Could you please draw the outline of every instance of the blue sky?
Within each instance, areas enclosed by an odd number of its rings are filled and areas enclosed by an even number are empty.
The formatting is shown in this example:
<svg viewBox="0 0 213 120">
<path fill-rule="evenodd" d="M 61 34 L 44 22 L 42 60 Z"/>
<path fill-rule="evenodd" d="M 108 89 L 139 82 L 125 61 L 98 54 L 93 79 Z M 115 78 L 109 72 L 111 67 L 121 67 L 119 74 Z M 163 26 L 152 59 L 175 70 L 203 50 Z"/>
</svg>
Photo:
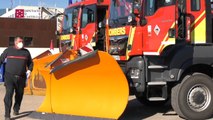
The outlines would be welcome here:
<svg viewBox="0 0 213 120">
<path fill-rule="evenodd" d="M 65 8 L 68 6 L 68 0 L 0 0 L 0 8 L 11 8 L 11 7 L 13 8 L 19 5 L 34 6 L 39 6 L 37 5 L 41 6 L 50 7 L 56 7 L 54 6 L 58 7 Z"/>
</svg>

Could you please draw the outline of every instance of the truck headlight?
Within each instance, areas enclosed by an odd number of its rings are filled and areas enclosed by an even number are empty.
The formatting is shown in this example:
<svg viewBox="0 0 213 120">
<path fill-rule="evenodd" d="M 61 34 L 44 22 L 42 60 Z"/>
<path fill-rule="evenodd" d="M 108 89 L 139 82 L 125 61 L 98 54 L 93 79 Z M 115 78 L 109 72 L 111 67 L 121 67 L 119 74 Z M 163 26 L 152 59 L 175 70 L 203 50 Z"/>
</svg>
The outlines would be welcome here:
<svg viewBox="0 0 213 120">
<path fill-rule="evenodd" d="M 115 46 L 111 45 L 109 51 L 110 54 L 119 54 L 119 50 L 117 46 Z"/>
<path fill-rule="evenodd" d="M 130 71 L 130 77 L 133 79 L 138 79 L 140 74 L 140 69 L 136 68 L 132 68 Z"/>
</svg>

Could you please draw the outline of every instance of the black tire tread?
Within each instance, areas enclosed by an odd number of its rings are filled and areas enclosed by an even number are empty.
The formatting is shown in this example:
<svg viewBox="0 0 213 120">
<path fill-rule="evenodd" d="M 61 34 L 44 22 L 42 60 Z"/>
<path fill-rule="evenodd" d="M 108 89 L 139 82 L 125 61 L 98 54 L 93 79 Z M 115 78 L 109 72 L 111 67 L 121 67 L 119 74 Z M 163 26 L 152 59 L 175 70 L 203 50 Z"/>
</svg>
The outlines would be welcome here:
<svg viewBox="0 0 213 120">
<path fill-rule="evenodd" d="M 178 84 L 172 88 L 171 95 L 171 104 L 173 109 L 180 117 L 185 118 L 185 117 L 181 111 L 178 104 L 178 96 L 180 85 L 181 84 Z"/>
</svg>

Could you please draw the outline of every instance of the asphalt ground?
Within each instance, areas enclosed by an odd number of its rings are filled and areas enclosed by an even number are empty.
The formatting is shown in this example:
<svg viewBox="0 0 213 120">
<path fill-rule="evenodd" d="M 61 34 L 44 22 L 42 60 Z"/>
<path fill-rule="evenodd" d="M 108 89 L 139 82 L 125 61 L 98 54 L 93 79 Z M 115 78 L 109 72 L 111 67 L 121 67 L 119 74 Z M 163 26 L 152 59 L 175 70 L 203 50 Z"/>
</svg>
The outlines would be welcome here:
<svg viewBox="0 0 213 120">
<path fill-rule="evenodd" d="M 128 104 L 125 111 L 119 119 L 120 120 L 182 120 L 172 109 L 172 108 L 169 103 L 164 106 L 158 107 L 150 107 L 144 106 L 137 101 L 134 96 L 130 96 Z M 24 95 L 21 108 L 20 111 L 20 115 L 14 117 L 11 113 L 11 118 L 14 120 L 107 120 L 105 119 L 95 118 L 76 116 L 68 115 L 50 114 L 44 113 L 40 113 L 36 112 L 36 110 L 40 105 L 42 102 L 44 98 L 44 96 L 42 96 Z M 0 85 L 0 120 L 4 120 L 4 105 L 3 100 L 5 93 L 5 88 L 1 83 Z M 213 120 L 213 117 L 212 119 L 209 120 Z"/>
</svg>

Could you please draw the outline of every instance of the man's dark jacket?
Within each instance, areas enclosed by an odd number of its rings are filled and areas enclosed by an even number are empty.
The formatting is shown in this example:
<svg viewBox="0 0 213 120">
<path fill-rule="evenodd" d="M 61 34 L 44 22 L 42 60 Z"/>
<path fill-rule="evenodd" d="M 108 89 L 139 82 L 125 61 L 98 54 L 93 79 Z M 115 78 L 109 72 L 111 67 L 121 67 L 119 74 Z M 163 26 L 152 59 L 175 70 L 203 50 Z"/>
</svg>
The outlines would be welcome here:
<svg viewBox="0 0 213 120">
<path fill-rule="evenodd" d="M 13 75 L 17 75 L 22 76 L 26 75 L 26 68 L 27 66 L 28 70 L 32 71 L 33 69 L 33 64 L 32 59 L 30 53 L 27 49 L 23 48 L 21 49 L 17 49 L 14 47 L 8 47 L 8 48 L 4 50 L 5 51 L 1 54 L 0 61 L 0 66 L 6 59 L 5 72 L 6 72 Z"/>
</svg>

